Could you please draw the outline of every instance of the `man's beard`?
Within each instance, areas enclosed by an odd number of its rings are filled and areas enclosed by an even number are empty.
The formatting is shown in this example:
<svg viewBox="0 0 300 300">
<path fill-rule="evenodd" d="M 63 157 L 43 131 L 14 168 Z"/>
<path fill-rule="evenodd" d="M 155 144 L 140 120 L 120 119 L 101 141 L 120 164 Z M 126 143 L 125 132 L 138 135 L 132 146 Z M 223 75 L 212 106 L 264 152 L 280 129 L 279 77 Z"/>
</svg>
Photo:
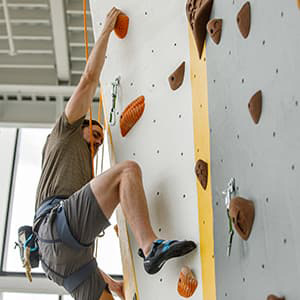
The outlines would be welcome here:
<svg viewBox="0 0 300 300">
<path fill-rule="evenodd" d="M 100 147 L 96 144 L 92 145 L 95 147 L 93 147 L 94 149 L 94 154 L 96 154 L 99 148 Z M 91 143 L 87 142 L 87 144 L 89 148 L 90 152 L 91 150 Z"/>
</svg>

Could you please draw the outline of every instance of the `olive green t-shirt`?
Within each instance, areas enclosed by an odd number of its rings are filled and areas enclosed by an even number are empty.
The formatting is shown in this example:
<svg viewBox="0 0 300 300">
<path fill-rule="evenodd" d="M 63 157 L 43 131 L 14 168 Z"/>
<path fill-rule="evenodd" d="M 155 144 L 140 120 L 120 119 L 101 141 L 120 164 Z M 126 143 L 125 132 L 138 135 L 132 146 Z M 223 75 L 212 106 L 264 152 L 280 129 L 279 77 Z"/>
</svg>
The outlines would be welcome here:
<svg viewBox="0 0 300 300">
<path fill-rule="evenodd" d="M 81 126 L 84 119 L 84 116 L 73 124 L 69 124 L 64 112 L 57 121 L 52 131 L 48 137 L 43 149 L 42 164 L 42 171 L 37 190 L 35 209 L 37 209 L 46 198 L 55 195 L 63 195 L 67 197 L 71 195 L 82 187 L 92 179 L 92 161 L 90 151 L 88 144 L 83 138 Z"/>
</svg>

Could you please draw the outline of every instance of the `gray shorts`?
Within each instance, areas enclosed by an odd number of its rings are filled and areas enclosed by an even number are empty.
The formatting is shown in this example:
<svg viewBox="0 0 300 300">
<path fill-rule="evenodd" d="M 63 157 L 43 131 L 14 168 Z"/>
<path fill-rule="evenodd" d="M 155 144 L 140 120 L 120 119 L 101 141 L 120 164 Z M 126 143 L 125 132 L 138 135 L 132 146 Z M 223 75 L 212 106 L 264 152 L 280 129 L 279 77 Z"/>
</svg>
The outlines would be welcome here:
<svg viewBox="0 0 300 300">
<path fill-rule="evenodd" d="M 82 188 L 64 201 L 65 212 L 69 225 L 70 230 L 72 234 L 80 243 L 87 244 L 93 243 L 98 234 L 110 225 L 110 224 L 100 208 L 88 183 Z M 46 275 L 56 283 L 62 286 L 63 280 L 58 274 L 62 276 L 67 276 L 76 271 L 82 266 L 90 261 L 93 257 L 94 247 L 94 242 L 91 247 L 80 250 L 73 249 L 64 244 L 59 242 L 55 243 L 46 243 L 39 241 L 40 254 L 43 260 L 50 268 L 53 272 L 45 268 Z M 72 297 L 79 300 L 98 300 L 106 286 L 106 285 L 98 269 L 72 293 Z M 41 238 L 45 240 L 54 240 L 59 239 L 54 221 L 55 219 L 55 208 L 41 223 L 38 233 Z"/>
</svg>

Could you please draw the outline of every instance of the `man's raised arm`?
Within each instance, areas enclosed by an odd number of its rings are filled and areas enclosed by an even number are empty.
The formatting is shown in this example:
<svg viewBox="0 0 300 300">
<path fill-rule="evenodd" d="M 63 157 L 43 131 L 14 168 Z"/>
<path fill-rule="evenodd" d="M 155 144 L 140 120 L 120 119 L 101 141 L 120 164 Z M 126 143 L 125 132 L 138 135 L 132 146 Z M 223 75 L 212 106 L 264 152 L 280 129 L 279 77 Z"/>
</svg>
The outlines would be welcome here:
<svg viewBox="0 0 300 300">
<path fill-rule="evenodd" d="M 98 83 L 101 72 L 104 64 L 105 58 L 109 37 L 114 28 L 117 18 L 121 11 L 114 7 L 108 14 L 106 18 L 105 24 L 103 30 L 94 47 L 90 55 L 84 71 L 81 78 L 79 83 L 67 104 L 65 109 L 65 113 L 69 123 L 72 124 L 85 115 L 88 111 L 95 93 Z"/>
</svg>

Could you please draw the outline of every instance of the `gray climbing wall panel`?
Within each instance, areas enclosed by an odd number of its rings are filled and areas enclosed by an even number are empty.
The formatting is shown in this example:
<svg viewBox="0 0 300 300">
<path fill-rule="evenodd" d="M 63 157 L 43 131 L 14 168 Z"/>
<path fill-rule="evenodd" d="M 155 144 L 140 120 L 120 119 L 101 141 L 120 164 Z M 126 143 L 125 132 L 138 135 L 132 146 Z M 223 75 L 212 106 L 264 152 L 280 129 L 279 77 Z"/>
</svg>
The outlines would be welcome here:
<svg viewBox="0 0 300 300">
<path fill-rule="evenodd" d="M 207 41 L 207 62 L 209 114 L 211 133 L 211 170 L 214 216 L 214 233 L 217 300 L 243 300 L 264 299 L 270 294 L 285 296 L 287 300 L 298 300 L 300 296 L 299 276 L 300 252 L 300 207 L 299 194 L 300 164 L 300 89 L 299 85 L 300 55 L 300 12 L 295 1 L 266 0 L 262 1 L 255 0 L 251 1 L 251 28 L 247 40 L 241 36 L 236 23 L 236 16 L 245 1 L 237 0 L 224 1 L 215 0 L 211 18 L 223 18 L 223 30 L 220 44 L 216 45 L 208 36 Z M 256 213 L 253 229 L 248 241 L 243 241 L 235 234 L 230 258 L 226 256 L 228 224 L 224 200 L 222 193 L 231 177 L 235 177 L 238 188 L 237 195 L 254 201 Z M 263 107 L 259 125 L 254 124 L 248 112 L 248 102 L 253 94 L 262 89 L 263 99 Z"/>
</svg>

